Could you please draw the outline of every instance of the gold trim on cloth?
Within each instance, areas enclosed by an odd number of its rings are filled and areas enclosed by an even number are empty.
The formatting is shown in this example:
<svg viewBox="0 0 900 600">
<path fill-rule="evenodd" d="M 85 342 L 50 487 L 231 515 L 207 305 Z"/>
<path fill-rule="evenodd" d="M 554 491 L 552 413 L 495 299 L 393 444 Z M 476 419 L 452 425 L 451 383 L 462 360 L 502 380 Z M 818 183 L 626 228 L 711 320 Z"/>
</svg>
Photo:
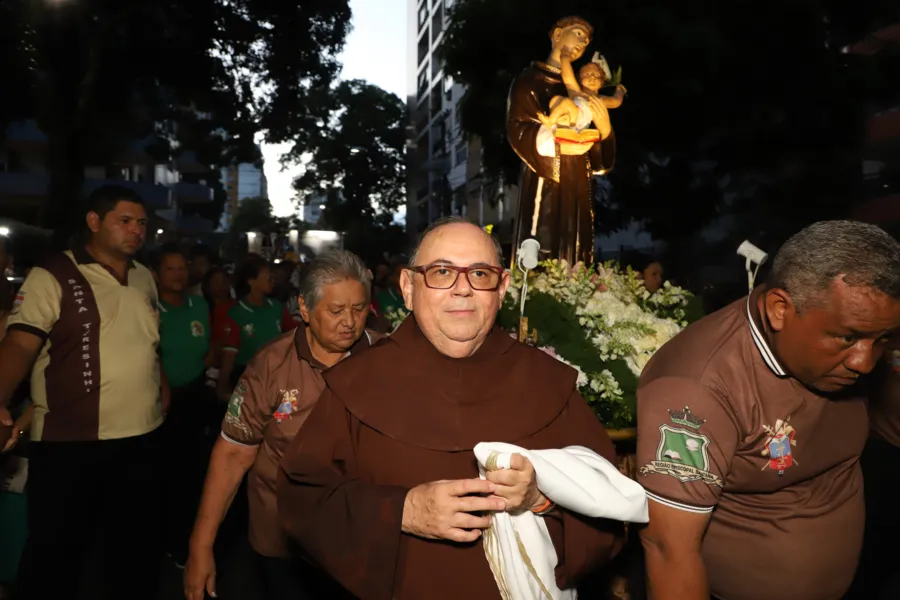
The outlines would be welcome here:
<svg viewBox="0 0 900 600">
<path fill-rule="evenodd" d="M 548 71 L 555 74 L 561 74 L 561 68 L 553 66 L 545 62 L 538 61 L 533 64 Z"/>
<path fill-rule="evenodd" d="M 589 154 L 585 154 L 585 162 L 588 185 L 588 205 L 590 216 L 590 223 L 591 231 L 594 231 L 594 221 L 595 217 L 594 208 L 594 190 L 593 171 Z M 594 258 L 594 251 L 595 249 L 593 236 L 591 239 L 591 246 L 589 250 L 589 264 L 593 266 Z"/>
<path fill-rule="evenodd" d="M 555 155 L 553 159 L 552 170 L 552 178 L 555 183 L 560 183 L 560 175 L 561 149 L 559 141 L 555 141 Z"/>
<path fill-rule="evenodd" d="M 545 178 L 539 177 L 534 200 L 534 207 L 532 219 L 532 224 L 530 232 L 532 237 L 536 236 L 537 232 L 542 195 L 543 186 Z"/>
<path fill-rule="evenodd" d="M 493 527 L 485 530 L 483 536 L 483 545 L 486 558 L 491 568 L 500 593 L 503 600 L 513 600 L 510 591 L 499 562 L 499 542 Z M 554 600 L 548 589 L 537 573 L 518 532 L 513 525 L 519 553 L 529 572 L 541 588 L 541 599 L 534 600 Z M 500 454 L 496 451 L 492 451 L 485 461 L 485 471 L 491 471 L 499 470 L 497 464 Z"/>
</svg>

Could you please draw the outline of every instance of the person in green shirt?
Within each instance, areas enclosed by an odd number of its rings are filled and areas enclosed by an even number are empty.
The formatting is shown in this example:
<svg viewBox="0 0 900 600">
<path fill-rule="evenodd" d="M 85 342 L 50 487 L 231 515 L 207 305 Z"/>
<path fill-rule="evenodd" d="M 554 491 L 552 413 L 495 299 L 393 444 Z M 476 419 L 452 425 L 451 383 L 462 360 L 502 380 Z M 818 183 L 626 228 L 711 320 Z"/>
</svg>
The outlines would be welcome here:
<svg viewBox="0 0 900 600">
<path fill-rule="evenodd" d="M 177 565 L 184 565 L 193 521 L 202 491 L 205 463 L 210 449 L 206 432 L 215 414 L 215 391 L 206 384 L 206 370 L 213 360 L 210 348 L 211 331 L 208 305 L 203 298 L 189 293 L 189 270 L 187 260 L 176 245 L 164 245 L 153 258 L 152 265 L 159 292 L 160 362 L 172 392 L 172 403 L 163 426 L 164 448 L 167 457 L 166 482 L 166 544 L 168 552 Z"/>
<path fill-rule="evenodd" d="M 377 293 L 376 298 L 377 308 L 380 315 L 397 312 L 400 308 L 405 308 L 404 301 L 400 289 L 400 278 L 401 274 L 406 267 L 406 264 L 396 264 L 390 276 L 387 281 L 387 286 L 382 290 Z"/>
<path fill-rule="evenodd" d="M 273 278 L 269 262 L 257 255 L 251 255 L 235 271 L 235 287 L 239 301 L 226 310 L 225 316 L 215 325 L 219 329 L 218 336 L 223 343 L 221 366 L 218 382 L 219 398 L 227 400 L 248 363 L 260 348 L 279 335 L 296 327 L 297 323 L 281 302 L 269 296 L 273 290 Z"/>
</svg>

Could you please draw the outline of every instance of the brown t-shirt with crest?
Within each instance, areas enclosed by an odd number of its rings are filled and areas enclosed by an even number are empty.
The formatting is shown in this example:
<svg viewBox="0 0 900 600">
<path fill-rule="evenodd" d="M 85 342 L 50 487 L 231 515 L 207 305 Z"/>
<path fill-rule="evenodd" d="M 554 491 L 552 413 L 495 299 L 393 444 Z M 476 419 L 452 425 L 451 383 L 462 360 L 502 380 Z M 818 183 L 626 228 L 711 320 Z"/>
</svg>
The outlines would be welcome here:
<svg viewBox="0 0 900 600">
<path fill-rule="evenodd" d="M 644 370 L 638 391 L 638 477 L 652 501 L 680 510 L 711 515 L 702 550 L 712 594 L 723 600 L 753 600 L 774 596 L 804 600 L 836 600 L 842 597 L 853 577 L 862 543 L 864 512 L 861 473 L 858 460 L 868 433 L 866 401 L 854 391 L 840 399 L 821 397 L 786 374 L 769 345 L 757 304 L 760 290 L 689 327 L 659 351 Z"/>
<path fill-rule="evenodd" d="M 289 556 L 287 538 L 278 520 L 275 485 L 278 466 L 286 448 L 299 431 L 319 397 L 325 386 L 322 372 L 327 368 L 313 357 L 307 341 L 305 325 L 301 324 L 295 330 L 281 335 L 262 348 L 252 359 L 232 394 L 222 426 L 222 436 L 229 442 L 250 446 L 261 446 L 248 478 L 248 490 L 250 514 L 250 542 L 253 549 L 265 557 L 285 557 Z M 382 336 L 366 331 L 350 352 L 355 354 L 365 349 Z"/>
</svg>

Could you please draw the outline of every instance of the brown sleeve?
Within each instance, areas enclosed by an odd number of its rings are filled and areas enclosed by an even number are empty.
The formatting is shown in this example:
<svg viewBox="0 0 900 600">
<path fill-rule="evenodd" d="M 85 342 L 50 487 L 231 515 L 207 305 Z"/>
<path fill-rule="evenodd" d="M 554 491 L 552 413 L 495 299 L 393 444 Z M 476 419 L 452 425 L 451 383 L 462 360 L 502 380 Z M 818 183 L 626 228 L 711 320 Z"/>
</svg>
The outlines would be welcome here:
<svg viewBox="0 0 900 600">
<path fill-rule="evenodd" d="M 573 589 L 589 573 L 607 564 L 622 548 L 624 529 L 621 523 L 604 519 L 589 518 L 561 509 L 545 517 L 558 555 L 556 574 L 557 585 L 561 589 Z M 605 429 L 577 391 L 573 391 L 563 417 L 565 436 L 562 442 L 565 446 L 576 445 L 588 447 L 615 464 L 616 458 L 615 449 Z"/>
<path fill-rule="evenodd" d="M 265 427 L 270 422 L 277 407 L 277 396 L 271 393 L 265 383 L 268 379 L 268 353 L 264 350 L 253 358 L 239 380 L 230 398 L 225 417 L 222 424 L 222 435 L 228 440 L 243 445 L 259 445 L 263 440 Z"/>
<path fill-rule="evenodd" d="M 637 394 L 638 416 L 638 438 L 636 462 L 639 468 L 639 481 L 647 491 L 650 499 L 674 508 L 694 513 L 709 513 L 716 506 L 740 439 L 735 416 L 721 397 L 705 386 L 686 379 L 669 377 L 658 379 L 639 389 Z"/>
<path fill-rule="evenodd" d="M 408 489 L 364 483 L 358 476 L 353 443 L 359 424 L 348 412 L 342 402 L 327 387 L 304 425 L 304 430 L 315 434 L 295 436 L 282 461 L 277 488 L 280 520 L 288 534 L 297 541 L 308 557 L 320 566 L 353 595 L 371 600 L 390 600 L 400 541 L 403 509 Z"/>
<path fill-rule="evenodd" d="M 545 112 L 547 107 L 541 107 L 532 91 L 533 77 L 528 76 L 528 70 L 513 82 L 508 99 L 507 126 L 507 134 L 508 140 L 514 150 L 525 164 L 541 178 L 553 180 L 553 157 L 545 157 L 538 154 L 536 139 L 542 124 L 538 119 L 537 114 Z"/>
</svg>

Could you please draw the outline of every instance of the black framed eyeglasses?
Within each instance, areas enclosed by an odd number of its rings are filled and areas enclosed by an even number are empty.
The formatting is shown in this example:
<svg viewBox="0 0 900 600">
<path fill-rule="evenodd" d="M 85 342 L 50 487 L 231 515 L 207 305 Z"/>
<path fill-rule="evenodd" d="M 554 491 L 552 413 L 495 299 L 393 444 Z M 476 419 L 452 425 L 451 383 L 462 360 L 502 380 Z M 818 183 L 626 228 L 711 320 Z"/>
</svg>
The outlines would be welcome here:
<svg viewBox="0 0 900 600">
<path fill-rule="evenodd" d="M 476 266 L 464 267 L 440 264 L 410 267 L 409 270 L 423 275 L 425 284 L 430 289 L 449 289 L 455 286 L 459 278 L 460 274 L 464 274 L 471 288 L 477 291 L 497 291 L 503 279 L 504 269 L 500 267 L 490 266 Z"/>
</svg>

